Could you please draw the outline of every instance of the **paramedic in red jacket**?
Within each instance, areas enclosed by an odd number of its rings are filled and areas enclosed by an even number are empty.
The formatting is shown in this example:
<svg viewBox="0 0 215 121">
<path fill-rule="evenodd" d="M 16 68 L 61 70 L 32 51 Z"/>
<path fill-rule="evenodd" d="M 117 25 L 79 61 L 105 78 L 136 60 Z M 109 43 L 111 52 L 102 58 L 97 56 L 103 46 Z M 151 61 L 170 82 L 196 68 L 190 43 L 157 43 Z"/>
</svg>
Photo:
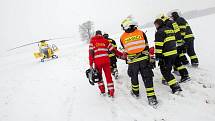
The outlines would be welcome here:
<svg viewBox="0 0 215 121">
<path fill-rule="evenodd" d="M 122 53 L 118 51 L 118 50 L 113 47 L 111 43 L 109 43 L 109 41 L 102 36 L 102 32 L 99 30 L 97 30 L 95 36 L 91 38 L 89 48 L 89 62 L 92 69 L 94 63 L 95 68 L 98 70 L 102 77 L 102 70 L 104 71 L 107 83 L 108 93 L 108 94 L 110 97 L 114 97 L 114 84 L 111 76 L 110 61 L 108 54 L 108 51 L 111 51 L 115 53 L 117 57 L 122 58 L 120 59 L 124 59 L 127 57 Z M 101 92 L 101 94 L 105 94 L 105 86 L 103 80 L 102 81 L 98 83 L 99 88 Z"/>
</svg>

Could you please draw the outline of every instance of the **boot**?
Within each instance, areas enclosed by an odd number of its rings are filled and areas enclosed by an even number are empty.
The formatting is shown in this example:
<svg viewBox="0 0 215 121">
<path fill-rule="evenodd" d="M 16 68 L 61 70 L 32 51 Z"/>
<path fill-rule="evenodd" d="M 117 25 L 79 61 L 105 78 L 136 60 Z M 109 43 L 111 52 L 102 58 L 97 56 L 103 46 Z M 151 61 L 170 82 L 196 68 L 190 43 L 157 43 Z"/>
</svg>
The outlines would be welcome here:
<svg viewBox="0 0 215 121">
<path fill-rule="evenodd" d="M 198 67 L 199 63 L 197 62 L 198 63 L 194 62 L 192 63 L 192 67 Z"/>
<path fill-rule="evenodd" d="M 138 99 L 139 97 L 139 93 L 135 93 L 132 91 L 130 92 L 132 96 Z"/>
<path fill-rule="evenodd" d="M 156 96 L 151 96 L 153 97 L 148 97 L 148 101 L 149 105 L 154 106 L 158 104 L 158 102 Z"/>
<path fill-rule="evenodd" d="M 109 90 L 108 92 L 108 96 L 112 98 L 114 98 L 114 90 Z"/>
<path fill-rule="evenodd" d="M 182 90 L 179 84 L 177 82 L 175 85 L 171 86 L 172 92 L 174 94 L 180 93 Z"/>
<path fill-rule="evenodd" d="M 100 95 L 102 96 L 106 96 L 106 93 L 105 92 L 101 92 Z"/>
<path fill-rule="evenodd" d="M 180 82 L 178 83 L 184 83 L 190 81 L 192 79 L 188 76 L 182 76 Z"/>
<path fill-rule="evenodd" d="M 163 78 L 162 79 L 162 84 L 168 86 L 168 85 L 167 81 Z"/>
<path fill-rule="evenodd" d="M 112 75 L 116 78 L 114 79 L 118 79 L 118 70 L 119 69 L 115 68 L 114 67 Z"/>
</svg>

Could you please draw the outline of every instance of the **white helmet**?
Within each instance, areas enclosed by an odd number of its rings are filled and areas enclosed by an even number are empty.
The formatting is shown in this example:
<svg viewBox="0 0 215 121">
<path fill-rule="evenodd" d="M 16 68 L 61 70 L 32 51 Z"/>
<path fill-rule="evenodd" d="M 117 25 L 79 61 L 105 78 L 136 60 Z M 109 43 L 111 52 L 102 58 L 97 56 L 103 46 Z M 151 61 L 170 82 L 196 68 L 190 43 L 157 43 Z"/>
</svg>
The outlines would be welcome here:
<svg viewBox="0 0 215 121">
<path fill-rule="evenodd" d="M 137 27 L 138 25 L 137 21 L 131 16 L 128 16 L 127 18 L 122 21 L 121 26 L 123 29 L 124 30 L 125 30 L 129 29 L 131 25 L 133 25 Z"/>
</svg>

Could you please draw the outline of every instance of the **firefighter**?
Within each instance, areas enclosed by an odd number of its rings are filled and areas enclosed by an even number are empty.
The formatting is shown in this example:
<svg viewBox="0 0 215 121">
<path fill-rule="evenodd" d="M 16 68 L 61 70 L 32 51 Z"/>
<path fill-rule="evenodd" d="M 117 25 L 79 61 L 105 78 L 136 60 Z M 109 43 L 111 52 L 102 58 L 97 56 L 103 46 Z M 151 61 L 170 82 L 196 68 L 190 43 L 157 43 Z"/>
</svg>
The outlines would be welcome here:
<svg viewBox="0 0 215 121">
<path fill-rule="evenodd" d="M 177 82 L 174 76 L 171 72 L 173 66 L 175 62 L 175 60 L 177 56 L 176 40 L 175 35 L 175 31 L 170 28 L 166 27 L 164 22 L 160 19 L 156 19 L 154 22 L 155 28 L 156 26 L 157 31 L 155 35 L 155 52 L 156 60 L 160 61 L 159 62 L 158 65 L 160 66 L 160 70 L 164 78 L 167 82 L 171 89 L 173 94 L 181 92 L 182 90 L 180 86 Z"/>
<path fill-rule="evenodd" d="M 118 51 L 117 49 L 113 47 L 111 43 L 102 36 L 102 32 L 99 30 L 97 31 L 95 36 L 91 38 L 89 48 L 89 63 L 91 68 L 93 68 L 93 64 L 98 71 L 101 77 L 102 77 L 102 70 L 104 71 L 107 83 L 108 93 L 108 94 L 110 97 L 114 97 L 114 84 L 111 76 L 110 61 L 109 57 L 108 56 L 108 51 L 114 52 L 119 58 L 125 59 L 126 57 L 126 55 Z M 105 86 L 103 80 L 101 79 L 102 80 L 98 82 L 98 86 L 102 95 L 105 95 Z"/>
<path fill-rule="evenodd" d="M 117 64 L 117 60 L 116 56 L 113 52 L 109 51 L 108 52 L 109 56 L 111 65 L 110 68 L 111 66 L 111 71 L 112 75 L 116 78 L 114 79 L 118 79 L 118 73 Z M 109 41 L 112 45 L 113 47 L 117 49 L 117 47 L 116 42 L 112 39 L 108 37 L 110 36 L 106 33 L 102 35 L 104 36 L 103 37 Z"/>
<path fill-rule="evenodd" d="M 185 41 L 184 45 L 183 46 L 183 51 L 187 53 L 189 55 L 191 62 L 192 66 L 197 67 L 199 64 L 198 58 L 195 52 L 194 47 L 194 36 L 190 27 L 188 23 L 184 18 L 179 16 L 178 12 L 172 12 L 171 15 L 172 19 L 177 22 L 178 26 L 179 24 L 180 31 L 184 41 Z M 180 57 L 181 58 L 183 63 L 185 64 L 189 64 L 189 62 L 186 57 L 185 55 L 181 54 Z"/>
<path fill-rule="evenodd" d="M 174 66 L 174 70 L 179 72 L 178 76 L 179 74 L 181 77 L 181 81 L 180 79 L 179 83 L 189 81 L 190 79 L 189 74 L 186 68 L 182 63 L 179 56 L 180 55 L 182 50 L 180 49 L 184 48 L 181 46 L 183 46 L 183 42 L 182 37 L 180 33 L 180 29 L 178 25 L 175 21 L 171 20 L 170 19 L 170 18 L 164 15 L 161 15 L 161 17 L 158 17 L 164 22 L 166 27 L 171 28 L 173 30 L 174 30 L 175 35 L 176 39 L 177 50 L 177 54 L 174 65 L 172 66 Z M 163 79 L 162 78 L 162 82 L 165 84 L 166 81 Z"/>
<path fill-rule="evenodd" d="M 140 72 L 143 81 L 145 85 L 149 105 L 157 105 L 158 103 L 154 90 L 153 83 L 153 77 L 154 75 L 152 70 L 151 65 L 149 61 L 149 48 L 147 38 L 144 32 L 138 29 L 137 26 L 137 22 L 133 20 L 133 18 L 128 17 L 122 22 L 121 26 L 122 28 L 125 32 L 122 34 L 120 39 L 122 47 L 123 47 L 127 55 L 128 70 L 128 74 L 131 79 L 131 85 L 132 89 L 131 90 L 131 94 L 137 98 L 139 97 L 139 88 L 138 73 Z"/>
</svg>

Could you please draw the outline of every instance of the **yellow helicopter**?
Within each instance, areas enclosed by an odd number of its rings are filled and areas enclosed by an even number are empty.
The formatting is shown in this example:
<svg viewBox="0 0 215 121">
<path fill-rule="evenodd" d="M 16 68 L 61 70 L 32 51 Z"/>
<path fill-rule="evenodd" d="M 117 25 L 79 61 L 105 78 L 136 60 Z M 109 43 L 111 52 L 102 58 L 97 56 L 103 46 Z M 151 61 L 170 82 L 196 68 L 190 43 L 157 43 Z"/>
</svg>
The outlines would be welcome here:
<svg viewBox="0 0 215 121">
<path fill-rule="evenodd" d="M 42 63 L 43 62 L 46 60 L 50 59 L 54 59 L 58 58 L 58 56 L 54 54 L 54 53 L 58 51 L 58 50 L 57 46 L 53 44 L 51 45 L 50 45 L 45 41 L 49 41 L 47 40 L 42 40 L 38 43 L 39 51 L 40 52 L 35 52 L 34 55 L 35 58 L 38 59 L 40 58 Z"/>
</svg>

